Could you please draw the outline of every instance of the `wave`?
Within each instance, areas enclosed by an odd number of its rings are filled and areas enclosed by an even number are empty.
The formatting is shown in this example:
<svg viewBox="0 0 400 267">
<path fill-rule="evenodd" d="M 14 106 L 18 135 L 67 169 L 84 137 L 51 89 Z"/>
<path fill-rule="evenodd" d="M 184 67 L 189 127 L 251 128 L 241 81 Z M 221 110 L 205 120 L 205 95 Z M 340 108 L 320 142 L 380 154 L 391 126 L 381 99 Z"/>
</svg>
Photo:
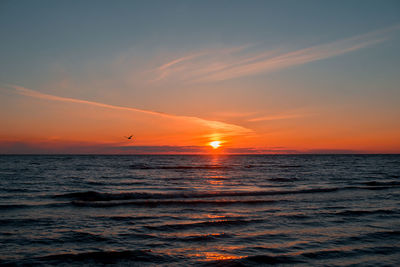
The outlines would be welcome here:
<svg viewBox="0 0 400 267">
<path fill-rule="evenodd" d="M 122 216 L 114 215 L 112 216 L 97 216 L 93 217 L 97 220 L 99 219 L 104 220 L 111 220 L 116 221 L 129 222 L 143 220 L 153 220 L 158 218 L 158 216 L 133 216 L 135 215 L 129 216 Z"/>
<path fill-rule="evenodd" d="M 303 261 L 295 257 L 282 255 L 278 256 L 258 255 L 254 255 L 256 256 L 250 256 L 243 259 L 241 259 L 241 261 L 253 263 L 262 264 L 284 264 L 295 263 L 299 263 L 303 262 Z"/>
<path fill-rule="evenodd" d="M 335 213 L 335 215 L 348 216 L 353 216 L 372 215 L 381 214 L 388 215 L 399 214 L 399 211 L 397 210 L 377 209 L 379 210 L 347 210 Z"/>
<path fill-rule="evenodd" d="M 177 191 L 169 193 L 130 192 L 111 193 L 92 191 L 77 192 L 54 195 L 50 197 L 57 198 L 64 198 L 73 200 L 70 203 L 77 206 L 102 207 L 108 207 L 124 205 L 149 206 L 170 205 L 235 205 L 239 204 L 246 205 L 250 205 L 265 204 L 286 201 L 291 201 L 280 198 L 278 199 L 265 199 L 262 197 L 285 195 L 308 194 L 329 193 L 336 192 L 340 190 L 382 190 L 388 188 L 380 186 L 350 186 L 346 187 L 334 187 L 316 188 L 292 190 L 249 191 L 212 191 L 208 192 L 202 191 Z M 352 215 L 352 211 L 348 211 L 342 215 Z M 65 205 L 65 203 L 59 203 L 56 205 Z M 354 211 L 353 215 L 357 215 L 357 211 Z M 362 211 L 358 211 L 359 215 L 363 212 Z"/>
<path fill-rule="evenodd" d="M 75 200 L 71 203 L 76 206 L 99 207 L 127 206 L 129 205 L 136 206 L 141 206 L 154 207 L 162 205 L 177 205 L 181 206 L 204 205 L 222 206 L 231 205 L 252 205 L 274 203 L 279 202 L 283 202 L 283 200 L 271 200 L 253 199 L 248 200 L 146 200 L 124 201 L 85 201 Z"/>
<path fill-rule="evenodd" d="M 298 179 L 293 177 L 291 178 L 285 178 L 281 177 L 283 178 L 275 177 L 277 178 L 268 178 L 269 181 L 280 182 L 293 182 L 298 180 Z"/>
<path fill-rule="evenodd" d="M 344 250 L 334 249 L 332 250 L 324 250 L 309 252 L 302 253 L 301 256 L 308 258 L 317 259 L 323 259 L 338 258 L 342 258 L 346 256 L 350 256 L 356 254 L 354 250 Z"/>
<path fill-rule="evenodd" d="M 336 258 L 353 257 L 359 255 L 388 255 L 400 252 L 400 248 L 393 246 L 377 246 L 373 245 L 375 246 L 371 246 L 360 248 L 342 249 L 338 248 L 338 249 L 323 250 L 307 252 L 300 254 L 300 256 L 313 259 L 319 259 L 323 260 Z"/>
<path fill-rule="evenodd" d="M 42 225 L 46 226 L 47 225 L 51 225 L 57 223 L 57 222 L 55 219 L 51 218 L 26 218 L 22 219 L 14 218 L 16 219 L 11 218 L 9 219 L 5 218 L 7 219 L 0 219 L 0 225 L 3 226 L 24 227 L 27 225 Z"/>
<path fill-rule="evenodd" d="M 69 262 L 79 262 L 79 264 L 92 262 L 99 264 L 113 264 L 126 261 L 133 262 L 148 262 L 157 263 L 170 262 L 172 257 L 165 255 L 154 254 L 151 250 L 129 250 L 127 251 L 102 251 L 88 252 L 73 254 L 72 253 L 58 254 L 51 255 L 34 258 L 34 260 L 40 263 L 60 263 L 65 264 Z"/>
<path fill-rule="evenodd" d="M 173 224 L 163 224 L 154 226 L 152 225 L 146 225 L 144 226 L 145 228 L 150 230 L 165 231 L 180 230 L 189 229 L 199 228 L 214 227 L 222 227 L 224 228 L 234 226 L 240 226 L 257 223 L 264 222 L 264 220 L 260 219 L 249 219 L 245 220 L 241 219 L 232 219 L 228 220 L 223 220 L 207 221 L 187 223 Z"/>
<path fill-rule="evenodd" d="M 28 205 L 18 204 L 0 204 L 0 210 L 7 210 L 20 208 L 24 208 L 29 207 Z"/>
<path fill-rule="evenodd" d="M 68 203 L 48 203 L 44 204 L 0 204 L 0 210 L 5 210 L 22 209 L 36 208 L 55 207 L 60 207 L 70 204 Z"/>
<path fill-rule="evenodd" d="M 0 190 L 6 192 L 10 193 L 11 192 L 19 193 L 20 192 L 34 192 L 30 189 L 32 188 L 20 188 L 4 187 L 0 187 Z"/>
<path fill-rule="evenodd" d="M 155 169 L 174 170 L 188 170 L 195 169 L 193 170 L 202 169 L 208 170 L 219 169 L 228 169 L 232 168 L 228 166 L 216 165 L 209 165 L 189 166 L 183 166 L 179 165 L 175 166 L 151 166 L 144 164 L 135 164 L 128 167 L 131 169 L 136 169 L 140 170 Z"/>
<path fill-rule="evenodd" d="M 130 165 L 129 168 L 130 169 L 136 169 L 141 170 L 152 169 L 154 168 L 145 164 L 132 164 L 134 165 Z"/>
<path fill-rule="evenodd" d="M 156 199 L 195 198 L 230 197 L 261 196 L 292 194 L 322 193 L 329 192 L 334 192 L 340 190 L 341 188 L 334 187 L 330 188 L 318 188 L 295 190 L 266 191 L 227 191 L 205 192 L 185 192 L 163 193 L 148 193 L 144 192 L 126 193 L 104 193 L 93 191 L 89 191 L 69 193 L 64 194 L 54 195 L 51 197 L 58 198 L 68 198 L 83 201 L 104 201 L 121 200 L 144 199 Z"/>
<path fill-rule="evenodd" d="M 78 241 L 87 243 L 98 242 L 108 241 L 109 239 L 99 234 L 97 234 L 81 231 L 70 231 L 66 233 L 65 233 L 61 239 L 60 241 L 63 242 L 70 242 L 74 243 Z"/>
<path fill-rule="evenodd" d="M 313 218 L 310 215 L 298 213 L 293 213 L 295 214 L 278 214 L 275 216 L 288 219 L 299 220 L 303 220 Z"/>
<path fill-rule="evenodd" d="M 354 240 L 372 241 L 376 241 L 377 239 L 382 240 L 399 239 L 400 237 L 400 231 L 398 230 L 393 230 L 389 231 L 381 231 L 366 233 L 365 234 L 353 237 L 350 238 Z"/>
<path fill-rule="evenodd" d="M 167 166 L 159 167 L 159 169 L 179 169 L 183 170 L 188 169 L 226 169 L 231 168 L 227 166 L 211 165 L 204 165 L 202 166 Z"/>
<path fill-rule="evenodd" d="M 276 167 L 281 168 L 286 168 L 284 169 L 289 168 L 301 168 L 304 166 L 300 165 L 276 165 Z"/>
<path fill-rule="evenodd" d="M 374 210 L 345 210 L 337 212 L 335 211 L 320 211 L 313 213 L 308 214 L 302 213 L 274 214 L 275 216 L 280 217 L 297 220 L 310 219 L 314 217 L 323 216 L 342 216 L 347 217 L 347 216 L 351 217 L 353 216 L 355 217 L 373 215 L 400 215 L 400 211 L 396 209 L 388 210 L 390 209 L 376 209 Z M 323 209 L 326 210 L 325 206 Z"/>
<path fill-rule="evenodd" d="M 167 242 L 208 242 L 217 241 L 221 239 L 227 239 L 232 238 L 233 234 L 221 233 L 219 234 L 209 234 L 197 235 L 193 235 L 181 237 L 178 236 L 168 237 L 163 238 L 161 239 Z"/>
<path fill-rule="evenodd" d="M 250 256 L 244 257 L 237 259 L 227 259 L 215 261 L 208 262 L 203 264 L 203 266 L 256 266 L 275 265 L 288 264 L 292 264 L 305 263 L 300 258 L 295 256 L 279 255 L 275 256 L 269 255 L 254 255 Z"/>
<path fill-rule="evenodd" d="M 180 239 L 183 241 L 193 242 L 216 241 L 223 238 L 231 238 L 232 236 L 232 234 L 223 233 L 219 234 L 209 234 L 192 236 L 188 236 Z"/>
<path fill-rule="evenodd" d="M 238 242 L 248 244 L 252 244 L 256 243 L 263 242 L 266 240 L 270 241 L 269 242 L 273 241 L 280 242 L 288 242 L 285 244 L 290 244 L 289 240 L 290 241 L 296 241 L 297 239 L 286 232 L 282 231 L 272 232 L 265 231 L 263 230 L 258 232 L 254 232 L 250 234 L 239 234 L 237 237 Z M 249 247 L 245 248 L 252 250 L 252 249 L 256 250 L 261 249 L 268 249 L 271 251 L 272 249 L 276 249 L 277 250 L 273 252 L 279 253 L 283 251 L 280 250 L 288 248 L 288 246 L 282 243 L 282 247 L 277 247 L 273 248 L 270 247 L 266 248 L 261 246 Z"/>
<path fill-rule="evenodd" d="M 93 185 L 110 186 L 124 186 L 145 185 L 149 183 L 147 182 L 140 181 L 122 182 L 113 182 L 107 181 L 101 180 L 103 181 L 96 181 L 90 180 L 85 182 L 89 185 Z"/>
<path fill-rule="evenodd" d="M 15 244 L 27 246 L 44 245 L 49 245 L 53 246 L 56 245 L 69 243 L 74 245 L 78 243 L 80 244 L 84 243 L 91 244 L 102 242 L 112 241 L 111 240 L 101 235 L 87 232 L 79 231 L 70 231 L 66 232 L 62 232 L 62 236 L 54 235 L 28 236 L 23 236 L 15 235 L 11 233 L 6 234 L 6 236 L 11 236 L 7 239 L 1 237 L 1 242 L 13 243 Z"/>
<path fill-rule="evenodd" d="M 394 186 L 398 186 L 400 185 L 400 181 L 367 181 L 369 182 L 360 183 L 367 186 L 378 187 L 383 187 Z"/>
<path fill-rule="evenodd" d="M 145 164 L 134 164 L 129 166 L 130 169 L 147 170 L 155 169 L 174 170 L 190 170 L 192 169 L 197 170 L 206 169 L 204 170 L 225 169 L 232 169 L 236 168 L 240 169 L 259 168 L 266 167 L 263 165 L 248 164 L 246 165 L 231 165 L 227 166 L 221 165 L 193 165 L 189 166 L 185 165 L 165 166 L 152 166 Z M 271 167 L 279 168 L 284 169 L 301 168 L 304 166 L 300 165 L 272 165 Z"/>
</svg>

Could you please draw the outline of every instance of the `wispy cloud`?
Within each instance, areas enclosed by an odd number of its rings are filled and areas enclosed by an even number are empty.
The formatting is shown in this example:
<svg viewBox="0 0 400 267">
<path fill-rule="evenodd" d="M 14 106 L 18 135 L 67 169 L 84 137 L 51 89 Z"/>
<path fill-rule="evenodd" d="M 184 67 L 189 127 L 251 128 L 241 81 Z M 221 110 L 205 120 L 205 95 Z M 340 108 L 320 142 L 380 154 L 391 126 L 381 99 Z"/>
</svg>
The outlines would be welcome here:
<svg viewBox="0 0 400 267">
<path fill-rule="evenodd" d="M 211 130 L 219 131 L 221 135 L 229 136 L 227 135 L 244 135 L 248 134 L 252 132 L 250 129 L 237 125 L 219 121 L 203 119 L 198 117 L 190 116 L 178 115 L 154 111 L 136 108 L 113 105 L 97 102 L 73 98 L 63 97 L 43 93 L 33 90 L 19 86 L 13 85 L 9 85 L 6 87 L 12 88 L 17 94 L 34 98 L 44 99 L 48 100 L 80 104 L 94 106 L 107 109 L 122 110 L 132 112 L 136 112 L 166 118 L 182 120 L 193 123 L 197 123 L 199 126 L 203 126 L 208 128 Z"/>
<path fill-rule="evenodd" d="M 236 47 L 220 50 L 211 50 L 207 52 L 195 53 L 184 56 L 164 64 L 154 70 L 155 80 L 160 80 L 175 79 L 190 82 L 210 82 L 221 81 L 275 71 L 298 65 L 329 58 L 351 52 L 380 43 L 388 39 L 391 33 L 398 30 L 400 26 L 396 26 L 355 36 L 349 38 L 296 50 L 291 51 L 269 50 L 258 52 L 249 52 L 249 46 Z"/>
<path fill-rule="evenodd" d="M 307 114 L 280 114 L 276 115 L 273 115 L 257 117 L 248 119 L 249 122 L 257 122 L 264 121 L 281 120 L 290 119 L 299 118 L 307 116 Z"/>
<path fill-rule="evenodd" d="M 193 59 L 200 56 L 204 54 L 205 53 L 195 53 L 197 54 L 193 54 L 189 55 L 176 59 L 173 60 L 162 65 L 163 66 L 158 67 L 159 70 L 164 70 L 172 67 L 173 66 L 183 62 L 186 61 Z"/>
</svg>

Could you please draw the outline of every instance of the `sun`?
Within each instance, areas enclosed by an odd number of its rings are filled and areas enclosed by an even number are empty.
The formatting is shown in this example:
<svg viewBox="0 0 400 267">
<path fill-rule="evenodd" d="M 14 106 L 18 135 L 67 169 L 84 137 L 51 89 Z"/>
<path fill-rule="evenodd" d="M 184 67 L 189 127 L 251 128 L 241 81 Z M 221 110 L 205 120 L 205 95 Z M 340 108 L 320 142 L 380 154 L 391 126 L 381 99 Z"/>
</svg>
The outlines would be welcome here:
<svg viewBox="0 0 400 267">
<path fill-rule="evenodd" d="M 214 148 L 212 149 L 216 149 L 220 147 L 221 143 L 221 141 L 213 141 L 208 144 L 212 147 Z"/>
</svg>

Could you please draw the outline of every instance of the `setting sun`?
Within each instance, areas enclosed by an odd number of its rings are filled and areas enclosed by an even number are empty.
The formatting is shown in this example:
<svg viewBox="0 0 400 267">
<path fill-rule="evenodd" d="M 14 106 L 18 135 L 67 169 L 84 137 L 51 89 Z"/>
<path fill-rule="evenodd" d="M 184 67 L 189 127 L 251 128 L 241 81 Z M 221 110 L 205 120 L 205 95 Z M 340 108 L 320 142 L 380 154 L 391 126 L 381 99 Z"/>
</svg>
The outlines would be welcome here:
<svg viewBox="0 0 400 267">
<path fill-rule="evenodd" d="M 210 142 L 209 145 L 215 149 L 219 148 L 221 144 L 221 141 L 212 141 L 214 142 Z"/>
</svg>

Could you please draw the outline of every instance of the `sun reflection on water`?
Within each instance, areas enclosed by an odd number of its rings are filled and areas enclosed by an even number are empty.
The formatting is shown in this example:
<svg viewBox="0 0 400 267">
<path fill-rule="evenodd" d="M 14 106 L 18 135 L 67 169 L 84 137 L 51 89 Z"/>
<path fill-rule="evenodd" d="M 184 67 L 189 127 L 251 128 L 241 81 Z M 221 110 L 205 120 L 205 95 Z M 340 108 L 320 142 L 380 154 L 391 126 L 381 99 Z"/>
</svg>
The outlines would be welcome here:
<svg viewBox="0 0 400 267">
<path fill-rule="evenodd" d="M 202 253 L 191 255 L 192 256 L 198 257 L 204 259 L 202 260 L 211 261 L 224 260 L 235 259 L 239 259 L 244 257 L 242 256 L 235 255 L 229 254 L 224 254 L 217 252 L 202 252 Z"/>
</svg>

